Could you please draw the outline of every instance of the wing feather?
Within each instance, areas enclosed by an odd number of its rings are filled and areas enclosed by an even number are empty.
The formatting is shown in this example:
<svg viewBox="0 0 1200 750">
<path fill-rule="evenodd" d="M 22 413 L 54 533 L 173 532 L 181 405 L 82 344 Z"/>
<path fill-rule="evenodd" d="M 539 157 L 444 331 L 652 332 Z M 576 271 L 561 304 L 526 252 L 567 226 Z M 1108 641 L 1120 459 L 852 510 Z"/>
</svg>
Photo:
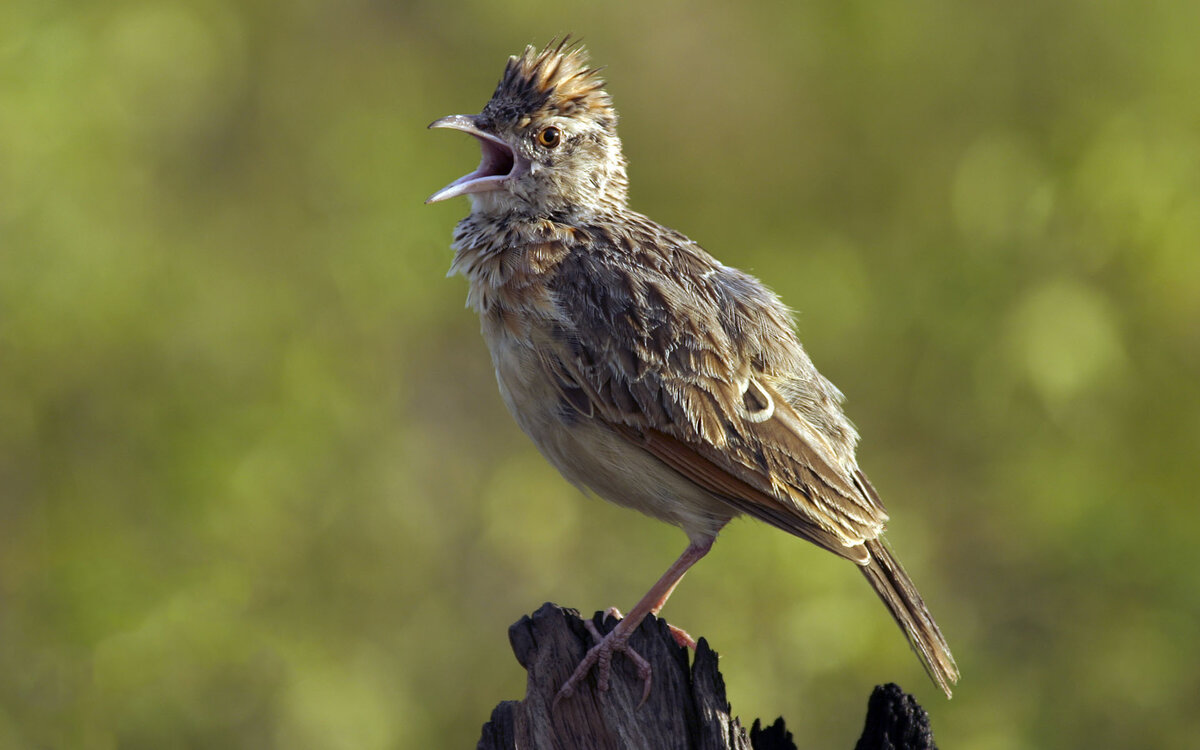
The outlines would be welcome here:
<svg viewBox="0 0 1200 750">
<path fill-rule="evenodd" d="M 583 417 L 598 420 L 732 507 L 864 565 L 870 558 L 862 543 L 879 535 L 888 517 L 878 497 L 853 460 L 853 429 L 839 411 L 840 394 L 817 373 L 798 343 L 783 305 L 753 278 L 722 266 L 693 244 L 680 244 L 675 237 L 656 237 L 654 252 L 645 252 L 647 239 L 599 242 L 587 252 L 573 253 L 560 269 L 555 300 L 567 327 L 539 349 L 545 370 L 564 400 Z"/>
</svg>

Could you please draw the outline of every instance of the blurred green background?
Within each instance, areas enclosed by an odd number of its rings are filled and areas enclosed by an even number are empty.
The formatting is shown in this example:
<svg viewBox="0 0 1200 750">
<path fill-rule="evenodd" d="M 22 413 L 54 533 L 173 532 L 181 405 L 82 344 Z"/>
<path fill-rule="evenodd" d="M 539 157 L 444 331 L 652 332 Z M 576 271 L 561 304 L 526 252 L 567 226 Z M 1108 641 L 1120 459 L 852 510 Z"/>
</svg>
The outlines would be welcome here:
<svg viewBox="0 0 1200 750">
<path fill-rule="evenodd" d="M 494 703 L 523 695 L 524 675 L 507 648 L 506 627 L 547 600 L 587 611 L 632 604 L 686 544 L 677 530 L 577 494 L 546 465 L 504 412 L 461 278 L 445 279 L 451 230 L 466 202 L 424 207 L 423 198 L 477 163 L 472 139 L 423 129 L 439 115 L 480 110 L 510 54 L 569 30 L 584 37 L 621 111 L 635 208 L 689 234 L 726 262 L 756 272 L 797 310 L 801 335 L 819 367 L 848 393 L 848 411 L 865 436 L 859 457 L 893 512 L 890 538 L 942 623 L 964 674 L 953 702 L 944 702 L 853 567 L 762 524 L 734 523 L 673 598 L 664 614 L 719 650 L 734 711 L 744 718 L 785 716 L 806 747 L 852 747 L 873 684 L 896 680 L 927 705 L 943 748 L 1192 747 L 1200 730 L 1200 512 L 1195 491 L 1200 417 L 1200 8 L 1193 0 L 1145 2 L 661 3 L 406 2 L 68 2 L 8 0 L 0 6 L 0 748 L 376 748 L 472 746 Z"/>
</svg>

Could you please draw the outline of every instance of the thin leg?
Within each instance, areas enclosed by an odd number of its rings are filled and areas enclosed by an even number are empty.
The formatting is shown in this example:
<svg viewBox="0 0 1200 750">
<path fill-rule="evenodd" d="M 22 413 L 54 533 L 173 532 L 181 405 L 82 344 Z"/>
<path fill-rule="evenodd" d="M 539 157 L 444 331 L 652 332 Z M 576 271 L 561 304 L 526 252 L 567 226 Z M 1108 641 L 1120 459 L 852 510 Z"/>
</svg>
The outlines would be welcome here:
<svg viewBox="0 0 1200 750">
<path fill-rule="evenodd" d="M 598 666 L 598 687 L 601 692 L 608 690 L 612 656 L 615 651 L 625 652 L 637 667 L 644 684 L 641 704 L 648 698 L 651 685 L 651 669 L 649 663 L 626 645 L 629 638 L 647 614 L 657 614 L 689 568 L 707 554 L 715 540 L 714 536 L 691 543 L 683 553 L 632 609 L 613 629 L 588 651 L 584 658 L 556 696 L 555 703 L 574 694 L 579 683 L 583 681 L 593 666 Z"/>
<path fill-rule="evenodd" d="M 695 650 L 697 646 L 696 640 L 689 635 L 686 631 L 674 625 L 668 624 L 667 626 L 671 634 L 679 646 Z M 605 618 L 610 617 L 617 621 L 622 620 L 624 616 L 619 609 L 614 606 L 605 610 Z M 595 639 L 598 643 L 602 638 L 597 634 L 595 634 Z M 657 615 L 659 610 L 651 610 L 651 614 Z M 585 621 L 591 629 L 590 621 Z"/>
</svg>

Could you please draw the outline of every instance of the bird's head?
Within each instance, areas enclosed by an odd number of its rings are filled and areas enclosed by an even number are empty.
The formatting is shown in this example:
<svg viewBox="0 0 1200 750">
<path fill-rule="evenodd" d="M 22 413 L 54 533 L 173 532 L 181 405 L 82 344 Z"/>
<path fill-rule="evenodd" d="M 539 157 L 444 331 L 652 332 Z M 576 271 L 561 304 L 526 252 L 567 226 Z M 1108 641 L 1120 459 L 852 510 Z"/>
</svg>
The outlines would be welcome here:
<svg viewBox="0 0 1200 750">
<path fill-rule="evenodd" d="M 551 217 L 625 205 L 627 189 L 625 163 L 616 129 L 617 116 L 596 69 L 588 67 L 584 49 L 564 42 L 539 51 L 528 46 L 521 56 L 511 56 L 493 96 L 479 115 L 454 115 L 437 120 L 429 127 L 458 129 L 477 138 L 483 154 L 478 168 L 429 197 L 427 204 L 462 195 L 470 195 L 475 212 Z"/>
</svg>

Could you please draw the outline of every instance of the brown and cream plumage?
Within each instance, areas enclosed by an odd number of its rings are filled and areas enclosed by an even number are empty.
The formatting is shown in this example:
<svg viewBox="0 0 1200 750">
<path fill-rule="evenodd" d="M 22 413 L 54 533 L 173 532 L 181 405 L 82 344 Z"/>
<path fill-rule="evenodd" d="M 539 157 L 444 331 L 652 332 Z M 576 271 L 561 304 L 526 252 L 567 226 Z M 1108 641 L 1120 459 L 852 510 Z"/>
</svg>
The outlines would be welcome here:
<svg viewBox="0 0 1200 750">
<path fill-rule="evenodd" d="M 492 98 L 479 115 L 446 117 L 430 126 L 459 129 L 478 138 L 483 154 L 479 168 L 430 197 L 431 202 L 468 194 L 473 210 L 455 229 L 453 270 L 469 280 L 468 302 L 480 315 L 502 396 L 518 424 L 566 479 L 603 497 L 681 527 L 691 540 L 688 549 L 619 625 L 591 650 L 560 695 L 569 695 L 597 662 L 602 690 L 607 685 L 610 654 L 621 649 L 639 664 L 648 694 L 650 669 L 625 643 L 645 614 L 657 613 L 686 570 L 706 553 L 724 523 L 744 512 L 856 563 L 897 620 L 932 677 L 948 696 L 959 674 L 946 642 L 910 580 L 881 539 L 887 512 L 854 458 L 858 435 L 841 410 L 842 394 L 816 370 L 797 339 L 788 309 L 754 277 L 723 265 L 687 237 L 627 208 L 627 177 L 611 101 L 580 47 L 564 43 L 512 57 Z"/>
</svg>

